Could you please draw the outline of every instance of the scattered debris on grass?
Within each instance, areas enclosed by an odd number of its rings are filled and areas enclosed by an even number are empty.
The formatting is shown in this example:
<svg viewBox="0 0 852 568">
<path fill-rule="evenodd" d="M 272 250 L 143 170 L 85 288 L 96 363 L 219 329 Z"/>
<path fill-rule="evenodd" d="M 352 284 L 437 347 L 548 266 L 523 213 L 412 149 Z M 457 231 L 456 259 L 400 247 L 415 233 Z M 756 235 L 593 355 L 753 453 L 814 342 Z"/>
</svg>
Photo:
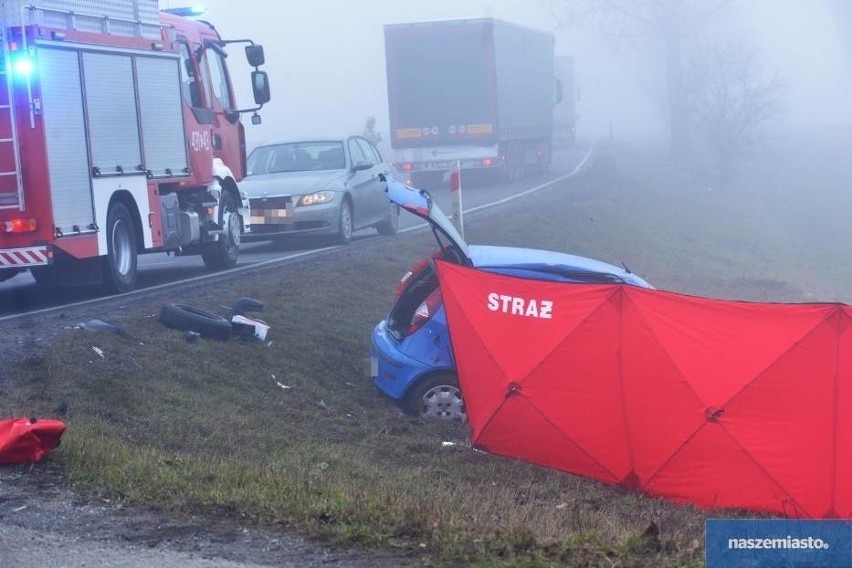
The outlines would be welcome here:
<svg viewBox="0 0 852 568">
<path fill-rule="evenodd" d="M 205 310 L 179 303 L 170 303 L 162 305 L 159 316 L 159 320 L 164 326 L 188 332 L 185 338 L 188 342 L 195 342 L 200 337 L 228 340 L 232 335 L 244 338 L 249 338 L 265 341 L 270 326 L 265 322 L 259 319 L 246 316 L 242 312 L 249 311 L 259 311 L 263 309 L 263 305 L 260 301 L 250 298 L 239 298 L 233 302 L 230 315 L 226 318 Z"/>
<path fill-rule="evenodd" d="M 85 322 L 80 323 L 75 326 L 75 329 L 79 329 L 88 331 L 97 332 L 106 331 L 115 333 L 119 335 L 126 335 L 126 329 L 121 325 L 112 321 L 100 319 L 92 319 Z"/>
<path fill-rule="evenodd" d="M 273 374 L 271 376 L 274 382 L 283 390 L 287 390 L 292 388 L 291 386 L 283 384 L 277 380 L 276 376 L 277 375 Z"/>
</svg>

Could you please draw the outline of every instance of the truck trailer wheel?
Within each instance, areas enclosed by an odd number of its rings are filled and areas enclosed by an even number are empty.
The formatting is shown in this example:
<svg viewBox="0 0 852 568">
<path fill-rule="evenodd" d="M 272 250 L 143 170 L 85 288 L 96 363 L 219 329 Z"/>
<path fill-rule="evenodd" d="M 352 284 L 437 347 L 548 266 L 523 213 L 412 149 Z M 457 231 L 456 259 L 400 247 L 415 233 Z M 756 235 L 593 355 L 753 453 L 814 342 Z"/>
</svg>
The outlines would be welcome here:
<svg viewBox="0 0 852 568">
<path fill-rule="evenodd" d="M 541 175 L 547 174 L 550 169 L 550 166 L 552 162 L 552 145 L 548 142 L 544 142 L 537 149 L 537 159 L 536 174 Z"/>
<path fill-rule="evenodd" d="M 106 290 L 111 293 L 126 293 L 134 288 L 137 276 L 137 244 L 134 227 L 130 213 L 126 206 L 120 202 L 114 202 L 108 209 L 106 234 L 107 238 L 107 254 L 102 261 L 102 272 L 103 284 Z"/>
<path fill-rule="evenodd" d="M 505 181 L 510 182 L 520 181 L 525 175 L 524 153 L 522 144 L 515 141 L 508 143 L 505 151 L 503 169 L 503 176 Z"/>
<path fill-rule="evenodd" d="M 225 230 L 224 234 L 219 236 L 217 241 L 207 244 L 202 251 L 202 257 L 206 267 L 211 270 L 232 268 L 236 265 L 239 254 L 241 227 L 241 221 L 238 211 L 238 205 L 231 192 L 223 190 L 220 206 L 220 226 Z"/>
</svg>

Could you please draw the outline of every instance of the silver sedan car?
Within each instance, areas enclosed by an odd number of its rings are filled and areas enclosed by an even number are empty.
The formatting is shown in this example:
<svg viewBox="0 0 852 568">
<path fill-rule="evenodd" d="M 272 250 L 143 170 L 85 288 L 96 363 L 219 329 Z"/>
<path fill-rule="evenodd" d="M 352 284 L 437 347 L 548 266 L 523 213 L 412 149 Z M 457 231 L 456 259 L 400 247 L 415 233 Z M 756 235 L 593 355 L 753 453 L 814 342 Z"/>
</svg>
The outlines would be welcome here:
<svg viewBox="0 0 852 568">
<path fill-rule="evenodd" d="M 323 138 L 267 143 L 254 149 L 248 158 L 246 178 L 240 183 L 240 190 L 249 196 L 251 211 L 251 233 L 244 239 L 250 241 L 275 240 L 292 235 L 332 235 L 341 243 L 350 243 L 354 230 L 374 227 L 382 234 L 395 234 L 398 228 L 399 207 L 389 201 L 379 174 L 390 171 L 376 147 L 359 135 L 337 138 Z"/>
</svg>

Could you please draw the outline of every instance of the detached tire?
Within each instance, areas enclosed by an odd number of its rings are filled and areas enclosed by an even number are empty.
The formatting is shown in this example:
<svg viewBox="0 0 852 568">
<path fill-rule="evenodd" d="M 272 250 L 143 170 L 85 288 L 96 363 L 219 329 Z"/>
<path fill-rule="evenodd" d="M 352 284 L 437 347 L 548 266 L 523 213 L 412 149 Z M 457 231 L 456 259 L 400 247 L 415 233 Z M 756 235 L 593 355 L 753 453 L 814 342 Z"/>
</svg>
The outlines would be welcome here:
<svg viewBox="0 0 852 568">
<path fill-rule="evenodd" d="M 428 376 L 420 380 L 410 388 L 403 400 L 403 410 L 408 414 L 425 418 L 463 422 L 467 422 L 467 415 L 457 378 L 452 372 L 440 372 Z"/>
<path fill-rule="evenodd" d="M 213 313 L 182 304 L 170 303 L 162 306 L 158 320 L 164 325 L 171 328 L 187 331 L 194 331 L 205 337 L 224 340 L 230 337 L 232 329 L 231 323 L 225 318 Z"/>
</svg>

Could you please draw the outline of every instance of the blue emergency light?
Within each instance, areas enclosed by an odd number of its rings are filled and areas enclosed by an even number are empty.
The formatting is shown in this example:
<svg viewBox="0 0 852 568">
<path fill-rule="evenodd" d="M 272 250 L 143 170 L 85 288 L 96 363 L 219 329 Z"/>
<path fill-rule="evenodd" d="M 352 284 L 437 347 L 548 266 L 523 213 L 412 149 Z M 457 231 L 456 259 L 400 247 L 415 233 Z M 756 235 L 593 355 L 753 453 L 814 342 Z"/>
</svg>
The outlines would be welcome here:
<svg viewBox="0 0 852 568">
<path fill-rule="evenodd" d="M 11 76 L 16 82 L 23 81 L 28 81 L 34 72 L 35 68 L 34 62 L 28 53 L 12 51 L 7 58 L 6 65 L 6 73 Z"/>
<path fill-rule="evenodd" d="M 200 17 L 206 13 L 206 8 L 198 6 L 189 7 L 171 8 L 162 10 L 162 11 L 173 15 L 185 17 Z"/>
<path fill-rule="evenodd" d="M 24 78 L 30 75 L 33 70 L 33 63 L 29 56 L 25 55 L 22 55 L 18 57 L 13 57 L 13 70 L 16 76 Z"/>
</svg>

